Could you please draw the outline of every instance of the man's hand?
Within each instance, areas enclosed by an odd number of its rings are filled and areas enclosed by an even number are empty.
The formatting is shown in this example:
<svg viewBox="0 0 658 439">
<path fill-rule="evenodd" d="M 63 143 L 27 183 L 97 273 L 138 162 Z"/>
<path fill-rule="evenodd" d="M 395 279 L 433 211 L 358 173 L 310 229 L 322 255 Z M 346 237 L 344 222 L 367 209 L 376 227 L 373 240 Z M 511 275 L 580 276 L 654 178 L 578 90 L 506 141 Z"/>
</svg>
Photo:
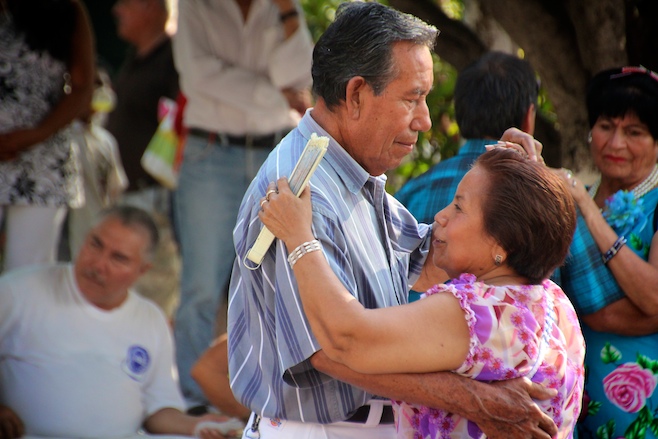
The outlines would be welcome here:
<svg viewBox="0 0 658 439">
<path fill-rule="evenodd" d="M 541 411 L 533 400 L 548 400 L 556 395 L 555 389 L 548 389 L 525 378 L 496 382 L 492 384 L 481 382 L 449 372 L 442 372 L 419 374 L 361 374 L 329 359 L 322 350 L 311 356 L 311 364 L 317 369 L 335 378 L 366 390 L 370 393 L 414 404 L 441 409 L 458 414 L 476 423 L 490 439 L 549 439 L 557 434 L 557 428 L 552 419 Z"/>
<path fill-rule="evenodd" d="M 227 416 L 212 413 L 201 416 L 193 416 L 173 408 L 163 408 L 146 418 L 144 422 L 144 428 L 148 433 L 191 436 L 206 439 L 226 439 L 226 435 L 221 431 L 226 427 L 225 423 L 230 420 Z"/>
<path fill-rule="evenodd" d="M 199 418 L 199 421 L 196 426 L 194 432 L 194 436 L 203 439 L 224 439 L 241 438 L 245 427 L 244 423 L 240 420 L 236 418 L 229 418 L 223 415 L 208 414 Z"/>
<path fill-rule="evenodd" d="M 489 439 L 540 438 L 548 439 L 557 435 L 557 428 L 552 419 L 541 411 L 532 399 L 545 400 L 555 397 L 555 390 L 546 388 L 539 384 L 533 383 L 526 377 L 512 380 L 498 381 L 485 386 L 476 396 L 480 408 L 468 418 L 479 426 Z"/>
<path fill-rule="evenodd" d="M 0 404 L 0 439 L 12 439 L 22 437 L 25 433 L 25 429 L 22 421 L 14 411 L 8 407 Z"/>
</svg>

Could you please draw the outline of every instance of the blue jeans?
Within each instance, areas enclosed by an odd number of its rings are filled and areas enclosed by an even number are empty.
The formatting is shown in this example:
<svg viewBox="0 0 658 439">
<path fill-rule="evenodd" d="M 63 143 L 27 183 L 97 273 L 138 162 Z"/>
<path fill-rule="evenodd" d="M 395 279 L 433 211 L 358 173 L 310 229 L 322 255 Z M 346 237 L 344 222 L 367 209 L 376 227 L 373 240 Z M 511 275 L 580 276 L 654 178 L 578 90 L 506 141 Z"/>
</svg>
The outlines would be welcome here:
<svg viewBox="0 0 658 439">
<path fill-rule="evenodd" d="M 178 187 L 174 195 L 174 216 L 180 242 L 182 261 L 181 292 L 179 305 L 175 315 L 174 328 L 177 362 L 182 392 L 189 406 L 207 403 L 206 399 L 198 386 L 190 376 L 190 370 L 202 353 L 209 347 L 217 332 L 215 326 L 218 314 L 226 299 L 226 291 L 235 255 L 232 234 L 240 204 L 246 189 L 271 150 L 266 148 L 249 148 L 239 145 L 220 145 L 205 138 L 190 135 L 185 146 L 183 163 L 180 171 Z"/>
</svg>

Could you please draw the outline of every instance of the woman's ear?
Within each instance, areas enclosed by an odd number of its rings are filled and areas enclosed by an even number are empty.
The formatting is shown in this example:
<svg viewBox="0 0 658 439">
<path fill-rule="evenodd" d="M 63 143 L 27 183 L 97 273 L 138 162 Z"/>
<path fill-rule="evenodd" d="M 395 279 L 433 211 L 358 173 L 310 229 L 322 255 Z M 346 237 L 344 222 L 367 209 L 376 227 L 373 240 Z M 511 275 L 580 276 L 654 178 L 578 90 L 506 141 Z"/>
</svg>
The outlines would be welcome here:
<svg viewBox="0 0 658 439">
<path fill-rule="evenodd" d="M 491 256 L 496 266 L 499 266 L 504 264 L 507 259 L 507 252 L 503 249 L 501 245 L 497 243 L 495 243 L 492 247 L 491 252 Z"/>
</svg>

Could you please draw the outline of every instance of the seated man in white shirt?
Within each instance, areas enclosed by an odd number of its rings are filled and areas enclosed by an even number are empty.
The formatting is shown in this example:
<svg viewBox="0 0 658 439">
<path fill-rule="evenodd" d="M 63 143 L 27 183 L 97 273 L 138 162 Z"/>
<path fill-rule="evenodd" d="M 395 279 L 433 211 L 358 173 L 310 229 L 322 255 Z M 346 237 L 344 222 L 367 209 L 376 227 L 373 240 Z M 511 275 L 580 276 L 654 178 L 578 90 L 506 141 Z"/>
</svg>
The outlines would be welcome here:
<svg viewBox="0 0 658 439">
<path fill-rule="evenodd" d="M 135 435 L 142 429 L 149 433 L 192 436 L 200 422 L 225 420 L 217 415 L 191 416 L 183 412 L 185 405 L 178 386 L 177 373 L 173 360 L 173 344 L 170 329 L 163 313 L 157 306 L 130 290 L 134 282 L 150 268 L 153 250 L 158 240 L 157 228 L 147 213 L 134 207 L 122 206 L 103 211 L 100 219 L 87 235 L 74 264 L 56 264 L 17 270 L 0 277 L 0 437 L 34 436 L 72 438 L 124 437 Z M 200 437 L 223 437 L 215 435 L 197 432 Z"/>
</svg>

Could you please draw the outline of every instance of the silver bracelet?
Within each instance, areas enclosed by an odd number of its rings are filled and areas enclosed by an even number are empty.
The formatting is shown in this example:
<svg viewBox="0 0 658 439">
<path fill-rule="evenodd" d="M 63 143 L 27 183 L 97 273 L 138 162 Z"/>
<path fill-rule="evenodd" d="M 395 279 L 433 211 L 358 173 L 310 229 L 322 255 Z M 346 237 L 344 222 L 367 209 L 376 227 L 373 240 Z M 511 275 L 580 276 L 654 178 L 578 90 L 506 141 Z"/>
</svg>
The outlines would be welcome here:
<svg viewBox="0 0 658 439">
<path fill-rule="evenodd" d="M 317 251 L 323 249 L 320 243 L 316 238 L 314 240 L 302 243 L 291 252 L 290 253 L 287 258 L 291 269 L 299 259 L 306 254 L 310 252 Z"/>
<path fill-rule="evenodd" d="M 614 243 L 611 248 L 602 255 L 602 261 L 605 265 L 610 261 L 627 242 L 626 238 L 624 236 L 620 236 Z"/>
</svg>

